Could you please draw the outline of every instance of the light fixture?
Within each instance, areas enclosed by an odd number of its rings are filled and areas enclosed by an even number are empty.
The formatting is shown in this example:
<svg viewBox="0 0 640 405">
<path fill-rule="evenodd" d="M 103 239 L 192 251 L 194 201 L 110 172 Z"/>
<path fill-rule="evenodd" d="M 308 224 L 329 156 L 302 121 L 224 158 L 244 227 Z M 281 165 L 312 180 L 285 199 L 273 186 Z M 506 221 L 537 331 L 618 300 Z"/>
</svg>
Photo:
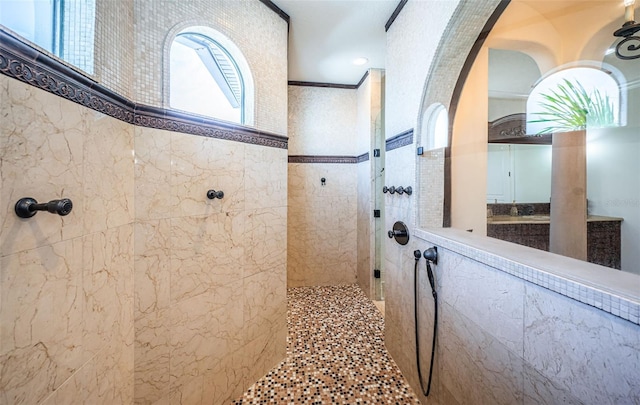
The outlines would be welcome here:
<svg viewBox="0 0 640 405">
<path fill-rule="evenodd" d="M 364 57 L 359 57 L 353 60 L 353 64 L 359 66 L 366 64 L 368 61 L 368 59 Z"/>
<path fill-rule="evenodd" d="M 635 23 L 634 8 L 635 0 L 624 0 L 625 10 L 625 22 L 622 27 L 614 32 L 614 36 L 624 38 L 616 46 L 615 52 L 617 57 L 624 60 L 640 59 L 640 36 L 634 36 L 640 29 L 640 23 Z M 623 54 L 621 50 L 626 43 L 626 49 Z"/>
</svg>

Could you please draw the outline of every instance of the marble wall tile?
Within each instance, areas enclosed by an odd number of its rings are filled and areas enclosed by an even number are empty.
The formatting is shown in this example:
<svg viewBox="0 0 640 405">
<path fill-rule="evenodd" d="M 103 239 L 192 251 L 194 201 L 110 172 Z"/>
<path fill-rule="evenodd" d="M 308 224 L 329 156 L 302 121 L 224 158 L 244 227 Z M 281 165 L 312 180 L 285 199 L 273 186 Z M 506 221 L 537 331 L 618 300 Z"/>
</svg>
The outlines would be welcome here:
<svg viewBox="0 0 640 405">
<path fill-rule="evenodd" d="M 267 372 L 285 358 L 286 352 L 286 347 L 287 331 L 285 327 L 272 330 L 270 334 L 264 334 L 249 342 L 245 345 L 242 351 L 243 364 L 246 371 L 244 385 L 245 390 L 259 379 L 263 377 Z"/>
<path fill-rule="evenodd" d="M 83 343 L 85 361 L 94 356 L 108 344 L 129 338 L 133 339 L 133 305 L 134 301 L 133 286 L 134 275 L 133 266 L 134 262 L 133 245 L 133 225 L 124 225 L 119 227 L 85 236 L 83 240 L 83 251 L 84 335 Z"/>
<path fill-rule="evenodd" d="M 244 318 L 245 326 L 244 330 L 246 342 L 254 340 L 260 335 L 271 334 L 271 331 L 287 330 L 286 317 L 287 300 L 285 284 L 286 274 L 282 269 L 274 269 L 274 271 L 266 271 L 248 277 L 243 280 L 244 304 Z"/>
<path fill-rule="evenodd" d="M 260 146 L 247 144 L 245 147 L 245 210 L 251 210 L 274 207 L 286 207 L 287 203 L 287 149 L 267 148 Z"/>
<path fill-rule="evenodd" d="M 169 331 L 171 347 L 170 360 L 170 384 L 172 392 L 180 392 L 184 395 L 189 391 L 192 380 L 211 372 L 224 357 L 242 347 L 244 338 L 243 333 L 244 318 L 243 291 L 243 282 L 240 280 L 225 287 L 213 290 L 182 301 L 171 307 Z"/>
<path fill-rule="evenodd" d="M 525 362 L 524 375 L 524 405 L 551 405 L 555 404 L 582 405 L 584 404 L 576 398 L 565 388 L 561 387 L 561 385 L 545 377 Z"/>
<path fill-rule="evenodd" d="M 245 251 L 245 264 L 242 270 L 244 277 L 260 272 L 275 269 L 279 272 L 283 269 L 286 269 L 287 251 L 287 211 L 286 207 L 280 207 L 278 208 L 258 209 L 246 212 L 245 225 L 246 234 L 245 239 L 246 246 Z"/>
<path fill-rule="evenodd" d="M 231 212 L 192 217 L 172 218 L 171 223 L 171 299 L 172 304 L 199 295 L 216 287 L 220 287 L 241 279 L 245 258 L 244 234 L 245 218 L 243 214 Z"/>
<path fill-rule="evenodd" d="M 439 336 L 439 351 L 442 383 L 451 393 L 459 403 L 506 404 L 519 403 L 523 401 L 523 373 L 524 361 L 473 322 L 447 304 L 443 304 Z"/>
<path fill-rule="evenodd" d="M 357 275 L 357 170 L 356 165 L 340 164 L 289 164 L 288 235 L 288 256 L 290 279 L 288 285 L 319 285 L 355 283 Z M 320 180 L 323 176 L 326 180 L 326 185 L 322 186 Z"/>
<path fill-rule="evenodd" d="M 125 342 L 114 340 L 92 358 L 82 369 L 82 375 L 84 390 L 83 398 L 85 403 L 104 405 L 113 404 L 128 404 L 133 403 L 134 395 L 134 381 L 132 377 L 134 370 L 134 347 L 133 342 Z"/>
<path fill-rule="evenodd" d="M 372 210 L 373 202 L 371 201 L 373 184 L 371 180 L 371 166 L 369 162 L 366 162 L 357 164 L 357 173 L 358 179 L 357 188 L 358 192 L 357 199 L 357 280 L 359 285 L 368 297 L 373 298 L 373 277 L 372 273 L 375 265 L 375 252 L 373 244 L 373 233 L 376 229 L 371 226 L 371 221 L 379 221 L 382 219 L 373 219 L 373 214 Z M 382 207 L 376 207 L 376 209 L 382 209 Z"/>
<path fill-rule="evenodd" d="M 245 144 L 241 143 L 177 133 L 171 133 L 172 164 L 171 173 L 171 191 L 172 217 L 203 215 L 222 212 L 243 210 L 245 203 Z M 224 198 L 209 200 L 206 196 L 206 192 L 211 189 L 224 191 Z"/>
<path fill-rule="evenodd" d="M 62 385 L 83 363 L 83 321 L 82 258 L 82 238 L 77 238 L 0 258 L 1 276 L 0 339 L 0 402 L 5 404 L 38 403 Z"/>
<path fill-rule="evenodd" d="M 167 197 L 171 191 L 171 133 L 167 131 L 140 127 L 135 127 L 135 220 L 159 219 L 169 218 L 171 214 L 171 199 Z"/>
<path fill-rule="evenodd" d="M 222 360 L 215 369 L 204 375 L 203 381 L 202 404 L 211 405 L 228 405 L 241 396 L 246 389 L 244 385 L 245 380 L 248 370 L 242 362 L 244 357 L 242 349 L 236 352 L 231 353 Z"/>
<path fill-rule="evenodd" d="M 437 279 L 440 300 L 450 305 L 457 311 L 473 321 L 516 354 L 522 357 L 523 349 L 524 281 L 500 271 L 487 267 L 444 249 L 439 249 L 438 266 L 432 266 Z M 420 267 L 424 270 L 424 262 Z"/>
<path fill-rule="evenodd" d="M 160 220 L 138 221 L 135 225 L 135 263 L 134 267 L 135 279 L 135 314 L 136 320 L 146 314 L 150 314 L 168 307 L 170 303 L 171 269 L 170 263 L 171 257 L 170 235 L 171 225 L 169 218 Z"/>
<path fill-rule="evenodd" d="M 560 389 L 568 389 L 577 399 L 586 403 L 612 404 L 617 403 L 632 403 L 640 401 L 640 388 L 637 377 L 640 373 L 640 327 L 634 324 L 542 288 L 528 284 L 526 288 L 524 350 L 524 359 L 538 372 Z"/>
<path fill-rule="evenodd" d="M 78 105 L 12 79 L 2 76 L 1 80 L 6 83 L 6 92 L 0 107 L 0 152 L 2 187 L 0 198 L 1 225 L 0 230 L 0 255 L 6 255 L 81 236 L 83 229 L 83 160 L 84 130 L 87 111 Z M 21 219 L 15 215 L 14 208 L 17 201 L 24 197 L 31 197 L 42 203 L 57 198 L 70 198 L 75 205 L 71 214 L 63 217 L 42 212 L 29 219 Z"/>
<path fill-rule="evenodd" d="M 134 131 L 131 125 L 97 112 L 91 111 L 87 117 L 87 125 L 92 129 L 85 134 L 84 151 L 84 177 L 83 184 L 84 212 L 84 225 L 86 233 L 101 231 L 132 222 L 134 217 L 134 159 L 133 155 L 134 141 Z"/>
<path fill-rule="evenodd" d="M 170 309 L 164 309 L 145 314 L 135 320 L 135 346 L 134 350 L 135 356 L 135 393 L 134 398 L 136 404 L 151 404 L 168 396 L 170 389 L 170 355 L 171 351 L 169 330 L 170 322 Z"/>
</svg>

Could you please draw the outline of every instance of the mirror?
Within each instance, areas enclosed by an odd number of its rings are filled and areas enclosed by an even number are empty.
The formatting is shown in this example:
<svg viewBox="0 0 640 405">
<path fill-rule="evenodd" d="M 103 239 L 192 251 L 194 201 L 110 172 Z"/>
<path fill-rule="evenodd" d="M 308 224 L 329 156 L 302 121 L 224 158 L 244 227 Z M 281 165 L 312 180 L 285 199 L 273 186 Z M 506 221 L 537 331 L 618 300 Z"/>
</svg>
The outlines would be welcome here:
<svg viewBox="0 0 640 405">
<path fill-rule="evenodd" d="M 599 90 L 606 107 L 610 101 L 613 118 L 609 126 L 599 128 L 595 125 L 593 108 L 590 117 L 587 112 L 584 156 L 585 164 L 587 235 L 587 261 L 626 271 L 640 273 L 640 253 L 637 248 L 640 244 L 640 117 L 636 112 L 640 103 L 640 59 L 624 60 L 617 58 L 613 51 L 617 42 L 611 34 L 622 18 L 606 3 L 596 3 L 580 6 L 580 19 L 567 11 L 562 3 L 544 8 L 535 2 L 524 1 L 511 4 L 488 38 L 488 108 L 487 183 L 487 235 L 549 251 L 549 231 L 552 215 L 551 210 L 552 186 L 557 179 L 567 175 L 566 168 L 561 172 L 554 172 L 553 132 L 560 133 L 558 128 L 545 135 L 528 134 L 527 125 L 532 119 L 526 115 L 533 108 L 526 102 L 538 86 L 554 75 L 572 74 L 580 70 L 601 75 L 597 80 L 562 78 L 539 93 L 555 96 L 553 92 L 571 84 L 595 101 Z M 517 223 L 524 223 L 528 231 L 522 232 L 511 229 Z M 566 34 L 581 26 L 579 37 Z M 613 92 L 603 87 L 605 82 L 614 83 Z M 529 24 L 519 24 L 524 18 Z M 539 100 L 532 105 L 542 105 Z M 529 132 L 541 132 L 529 128 Z M 562 23 L 556 19 L 566 18 Z"/>
</svg>

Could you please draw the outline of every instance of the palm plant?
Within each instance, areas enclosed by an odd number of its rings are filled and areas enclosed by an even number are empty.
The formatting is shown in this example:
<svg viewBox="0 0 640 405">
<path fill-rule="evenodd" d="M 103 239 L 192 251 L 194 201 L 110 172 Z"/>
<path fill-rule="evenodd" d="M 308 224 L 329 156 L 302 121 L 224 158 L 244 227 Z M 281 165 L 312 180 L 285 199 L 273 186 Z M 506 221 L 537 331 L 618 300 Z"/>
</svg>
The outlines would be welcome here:
<svg viewBox="0 0 640 405">
<path fill-rule="evenodd" d="M 606 127 L 615 125 L 615 121 L 613 103 L 607 94 L 603 95 L 596 88 L 591 95 L 586 91 L 580 82 L 573 83 L 566 78 L 557 87 L 549 93 L 541 93 L 543 100 L 539 104 L 543 111 L 534 113 L 540 119 L 528 121 L 532 123 L 548 123 L 552 124 L 538 132 L 538 134 L 546 134 L 556 132 L 562 132 L 586 129 L 588 124 L 590 128 Z"/>
</svg>

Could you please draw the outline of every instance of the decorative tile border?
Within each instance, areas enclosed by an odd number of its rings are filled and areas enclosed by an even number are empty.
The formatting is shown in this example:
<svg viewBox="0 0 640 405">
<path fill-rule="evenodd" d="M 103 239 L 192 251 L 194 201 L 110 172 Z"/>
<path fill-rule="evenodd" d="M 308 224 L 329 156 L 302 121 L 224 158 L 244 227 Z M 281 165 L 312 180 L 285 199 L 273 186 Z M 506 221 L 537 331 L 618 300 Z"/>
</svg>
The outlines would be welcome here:
<svg viewBox="0 0 640 405">
<path fill-rule="evenodd" d="M 342 89 L 355 90 L 359 88 L 365 81 L 369 74 L 369 70 L 367 69 L 358 83 L 354 85 L 344 84 L 327 83 L 317 82 L 295 81 L 289 81 L 287 85 L 294 86 L 316 87 L 325 88 L 329 88 Z"/>
<path fill-rule="evenodd" d="M 117 94 L 54 58 L 35 49 L 7 32 L 0 30 L 0 73 L 74 102 L 122 121 L 139 126 L 179 132 L 208 137 L 283 149 L 288 149 L 288 138 L 247 127 L 220 122 L 203 116 L 156 107 L 137 104 Z"/>
<path fill-rule="evenodd" d="M 290 155 L 288 158 L 288 163 L 312 163 L 335 164 L 353 164 L 358 163 L 357 157 L 353 156 L 340 156 L 318 155 Z"/>
<path fill-rule="evenodd" d="M 356 157 L 357 161 L 357 163 L 361 163 L 364 162 L 369 161 L 370 157 L 369 151 L 365 153 Z"/>
<path fill-rule="evenodd" d="M 640 325 L 640 301 L 618 295 L 614 293 L 600 289 L 595 286 L 579 282 L 503 256 L 478 247 L 472 246 L 465 241 L 459 241 L 450 230 L 445 229 L 429 231 L 417 229 L 413 232 L 417 238 L 436 245 L 519 278 L 596 308 L 636 324 Z"/>
<path fill-rule="evenodd" d="M 385 149 L 387 151 L 393 150 L 401 147 L 413 144 L 413 133 L 414 131 L 413 128 L 392 137 L 386 140 Z"/>
</svg>

